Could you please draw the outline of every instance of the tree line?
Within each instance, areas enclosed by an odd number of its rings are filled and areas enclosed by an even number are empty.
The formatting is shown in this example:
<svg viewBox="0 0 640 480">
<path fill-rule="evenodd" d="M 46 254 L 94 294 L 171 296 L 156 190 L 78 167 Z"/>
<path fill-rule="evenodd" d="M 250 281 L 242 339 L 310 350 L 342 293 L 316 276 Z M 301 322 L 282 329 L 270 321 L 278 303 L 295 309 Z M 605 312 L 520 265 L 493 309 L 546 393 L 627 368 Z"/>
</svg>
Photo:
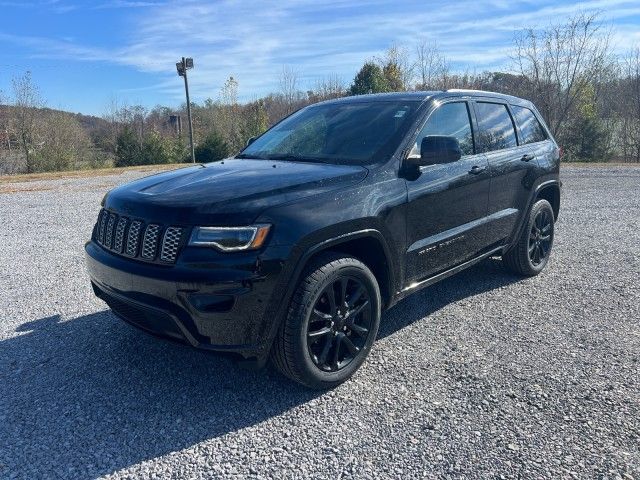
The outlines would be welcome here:
<svg viewBox="0 0 640 480">
<path fill-rule="evenodd" d="M 634 48 L 622 56 L 613 55 L 608 30 L 596 15 L 580 14 L 564 22 L 541 29 L 526 29 L 515 34 L 512 52 L 512 65 L 508 72 L 456 72 L 436 42 L 425 40 L 412 47 L 393 45 L 379 56 L 366 61 L 349 84 L 336 75 L 325 75 L 310 88 L 303 90 L 300 72 L 286 65 L 280 72 L 278 91 L 245 103 L 238 101 L 238 81 L 230 76 L 215 97 L 192 105 L 196 160 L 203 162 L 220 159 L 239 151 L 250 137 L 258 135 L 280 119 L 306 105 L 343 96 L 398 91 L 462 88 L 488 90 L 527 98 L 536 104 L 563 150 L 565 161 L 609 161 L 640 162 L 640 48 Z M 30 172 L 38 171 L 185 162 L 189 160 L 185 108 L 126 106 L 113 101 L 101 119 L 83 124 L 76 115 L 45 109 L 37 87 L 28 73 L 14 79 L 9 106 L 0 111 L 0 169 L 12 153 L 20 158 L 20 170 Z"/>
</svg>

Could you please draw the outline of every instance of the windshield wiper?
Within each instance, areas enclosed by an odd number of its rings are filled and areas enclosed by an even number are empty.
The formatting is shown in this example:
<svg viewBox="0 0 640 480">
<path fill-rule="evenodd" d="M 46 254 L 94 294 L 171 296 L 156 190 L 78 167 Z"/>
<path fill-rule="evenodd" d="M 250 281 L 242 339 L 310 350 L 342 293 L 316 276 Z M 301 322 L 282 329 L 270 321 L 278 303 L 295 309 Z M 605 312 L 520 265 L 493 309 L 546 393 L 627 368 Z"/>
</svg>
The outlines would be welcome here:
<svg viewBox="0 0 640 480">
<path fill-rule="evenodd" d="M 269 158 L 262 156 L 253 154 L 249 154 L 241 153 L 237 155 L 233 158 L 244 159 L 253 159 L 266 160 Z"/>
<path fill-rule="evenodd" d="M 266 156 L 266 159 L 273 160 L 291 161 L 308 162 L 314 162 L 327 163 L 324 159 L 316 157 L 304 156 L 297 155 L 293 154 L 271 154 Z"/>
</svg>

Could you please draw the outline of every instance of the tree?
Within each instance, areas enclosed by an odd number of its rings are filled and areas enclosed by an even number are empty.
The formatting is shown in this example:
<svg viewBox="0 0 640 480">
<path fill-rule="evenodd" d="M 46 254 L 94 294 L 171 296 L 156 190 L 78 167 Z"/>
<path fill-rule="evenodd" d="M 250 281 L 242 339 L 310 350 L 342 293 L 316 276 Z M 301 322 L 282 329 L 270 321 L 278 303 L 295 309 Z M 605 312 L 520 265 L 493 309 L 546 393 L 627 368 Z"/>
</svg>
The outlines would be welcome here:
<svg viewBox="0 0 640 480">
<path fill-rule="evenodd" d="M 287 114 L 293 112 L 296 104 L 300 96 L 298 85 L 299 73 L 287 65 L 283 66 L 280 78 L 280 91 L 287 108 Z"/>
<path fill-rule="evenodd" d="M 212 131 L 195 149 L 195 157 L 197 162 L 205 163 L 220 160 L 226 158 L 229 154 L 229 147 L 218 133 Z"/>
<path fill-rule="evenodd" d="M 33 171 L 58 171 L 81 168 L 85 165 L 89 165 L 92 144 L 88 135 L 73 115 L 65 112 L 55 111 L 43 112 L 37 123 L 37 134 L 38 142 L 31 155 Z"/>
<path fill-rule="evenodd" d="M 250 138 L 260 135 L 268 129 L 268 115 L 266 111 L 264 101 L 262 100 L 257 100 L 245 106 L 244 110 L 245 124 L 244 132 L 245 142 Z"/>
<path fill-rule="evenodd" d="M 623 63 L 623 71 L 624 77 L 621 81 L 621 94 L 617 97 L 624 99 L 619 106 L 619 111 L 621 118 L 621 135 L 620 133 L 622 152 L 625 158 L 630 159 L 636 162 L 640 162 L 640 47 L 636 47 L 629 52 Z"/>
<path fill-rule="evenodd" d="M 553 25 L 543 30 L 527 29 L 516 38 L 516 49 L 514 58 L 520 74 L 528 80 L 526 85 L 528 96 L 539 108 L 554 135 L 562 138 L 563 129 L 576 105 L 577 100 L 593 82 L 607 69 L 610 62 L 609 51 L 609 35 L 603 31 L 596 15 L 581 14 L 560 25 Z"/>
<path fill-rule="evenodd" d="M 232 151 L 238 151 L 244 144 L 242 129 L 243 119 L 241 113 L 241 109 L 238 103 L 238 83 L 233 76 L 228 78 L 220 92 L 220 100 L 216 110 L 214 128 Z"/>
<path fill-rule="evenodd" d="M 314 100 L 318 101 L 337 98 L 341 97 L 345 95 L 346 89 L 343 81 L 337 74 L 331 74 L 321 78 L 317 83 L 313 92 Z"/>
<path fill-rule="evenodd" d="M 12 121 L 13 129 L 17 135 L 19 146 L 25 156 L 27 173 L 35 172 L 35 166 L 33 160 L 33 151 L 37 125 L 38 111 L 44 105 L 37 87 L 33 82 L 30 72 L 26 72 L 23 76 L 13 78 L 12 83 L 14 99 Z"/>
<path fill-rule="evenodd" d="M 416 47 L 418 73 L 420 78 L 420 82 L 417 88 L 426 90 L 431 89 L 445 89 L 450 68 L 449 64 L 445 58 L 441 53 L 436 43 L 426 40 L 422 40 Z"/>
<path fill-rule="evenodd" d="M 594 86 L 588 86 L 576 100 L 576 107 L 571 119 L 566 123 L 564 138 L 566 142 L 565 157 L 567 161 L 601 161 L 607 158 L 609 153 L 610 132 L 597 110 Z"/>
<path fill-rule="evenodd" d="M 350 95 L 360 95 L 365 94 L 387 92 L 389 89 L 386 78 L 381 68 L 375 62 L 366 62 L 356 75 L 350 89 Z"/>
<path fill-rule="evenodd" d="M 397 64 L 393 63 L 388 63 L 383 66 L 383 74 L 385 78 L 389 91 L 395 91 L 393 92 L 401 91 L 405 91 L 405 86 L 402 80 L 402 76 Z"/>
<path fill-rule="evenodd" d="M 126 125 L 117 136 L 114 166 L 119 167 L 136 165 L 139 160 L 141 152 L 141 148 L 136 135 L 132 128 L 128 125 Z"/>
<path fill-rule="evenodd" d="M 384 57 L 380 61 L 389 91 L 404 91 L 410 89 L 414 74 L 415 66 L 410 59 L 409 53 L 406 48 L 396 45 L 392 45 L 385 53 Z"/>
</svg>

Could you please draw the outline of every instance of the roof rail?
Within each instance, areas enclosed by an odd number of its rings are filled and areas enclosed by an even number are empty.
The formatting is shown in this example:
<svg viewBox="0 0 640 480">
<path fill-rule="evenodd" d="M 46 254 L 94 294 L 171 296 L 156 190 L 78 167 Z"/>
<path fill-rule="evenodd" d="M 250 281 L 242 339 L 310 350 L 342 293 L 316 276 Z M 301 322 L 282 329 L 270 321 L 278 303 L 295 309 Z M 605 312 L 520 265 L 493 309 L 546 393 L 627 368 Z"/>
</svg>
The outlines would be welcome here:
<svg viewBox="0 0 640 480">
<path fill-rule="evenodd" d="M 505 95 L 510 96 L 510 95 L 502 93 L 489 91 L 473 89 L 447 89 L 446 92 L 463 93 L 473 93 L 488 94 L 501 95 Z"/>
</svg>

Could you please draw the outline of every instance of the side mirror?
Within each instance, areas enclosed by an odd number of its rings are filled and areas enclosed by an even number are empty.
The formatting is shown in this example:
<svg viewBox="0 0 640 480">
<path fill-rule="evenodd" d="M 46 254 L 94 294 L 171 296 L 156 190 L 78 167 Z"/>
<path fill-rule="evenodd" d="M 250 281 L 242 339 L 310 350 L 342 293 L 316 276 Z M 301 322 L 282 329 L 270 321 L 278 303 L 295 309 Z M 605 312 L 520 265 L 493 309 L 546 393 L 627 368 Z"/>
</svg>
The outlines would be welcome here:
<svg viewBox="0 0 640 480">
<path fill-rule="evenodd" d="M 414 162 L 421 166 L 450 163 L 457 161 L 461 158 L 462 154 L 459 142 L 455 137 L 445 136 L 425 136 L 421 142 L 421 155 L 419 159 L 415 158 Z"/>
<path fill-rule="evenodd" d="M 257 138 L 257 136 L 253 136 L 255 137 L 251 137 L 247 140 L 246 144 L 246 148 L 247 147 L 253 143 Z"/>
</svg>

